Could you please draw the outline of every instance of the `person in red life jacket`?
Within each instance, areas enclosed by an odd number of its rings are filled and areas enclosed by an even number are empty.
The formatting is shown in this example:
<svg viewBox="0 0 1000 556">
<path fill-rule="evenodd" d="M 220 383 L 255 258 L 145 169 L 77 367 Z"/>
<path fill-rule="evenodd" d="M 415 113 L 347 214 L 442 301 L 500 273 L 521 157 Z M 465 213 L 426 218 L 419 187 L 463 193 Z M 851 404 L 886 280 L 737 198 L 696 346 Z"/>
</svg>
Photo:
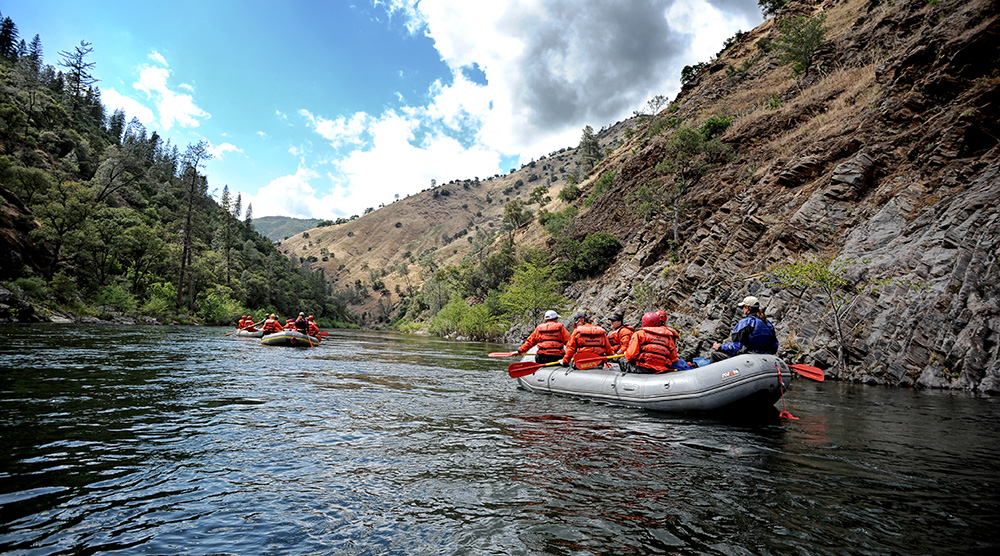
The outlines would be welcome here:
<svg viewBox="0 0 1000 556">
<path fill-rule="evenodd" d="M 257 329 L 252 316 L 249 315 L 245 317 L 245 320 L 242 326 L 243 329 L 252 332 L 257 331 Z"/>
<path fill-rule="evenodd" d="M 628 347 L 625 352 L 625 359 L 629 362 L 630 372 L 651 374 L 680 370 L 689 368 L 685 362 L 678 360 L 676 341 L 679 336 L 676 330 L 661 324 L 662 317 L 654 312 L 649 312 L 642 316 L 642 328 L 632 335 Z"/>
<path fill-rule="evenodd" d="M 713 342 L 713 349 L 708 358 L 713 362 L 718 362 L 745 352 L 763 354 L 776 354 L 779 347 L 773 324 L 767 320 L 757 298 L 753 296 L 747 296 L 741 302 L 739 306 L 745 317 L 739 321 L 734 328 L 731 335 L 732 341 L 727 343 Z"/>
<path fill-rule="evenodd" d="M 284 325 L 284 329 L 287 330 L 294 330 L 295 328 L 295 320 L 291 318 L 287 319 Z"/>
<path fill-rule="evenodd" d="M 558 321 L 559 315 L 553 310 L 549 310 L 544 314 L 544 319 L 528 337 L 518 350 L 519 355 L 523 354 L 536 345 L 538 346 L 535 358 L 535 363 L 549 363 L 561 360 L 565 352 L 565 345 L 570 339 L 570 332 Z"/>
<path fill-rule="evenodd" d="M 303 334 L 308 334 L 309 322 L 304 313 L 305 312 L 300 312 L 298 316 L 294 322 L 294 329 L 299 332 Z"/>
<path fill-rule="evenodd" d="M 278 320 L 274 314 L 268 314 L 263 324 L 262 329 L 266 334 L 270 334 L 282 331 L 283 328 Z"/>
<path fill-rule="evenodd" d="M 621 314 L 613 314 L 610 318 L 611 327 L 612 329 L 608 334 L 608 339 L 614 354 L 624 353 L 628 346 L 631 337 L 635 330 L 630 326 L 623 324 L 623 318 Z"/>
<path fill-rule="evenodd" d="M 608 356 L 614 353 L 606 332 L 602 327 L 593 324 L 585 312 L 577 312 L 572 316 L 573 324 L 573 331 L 570 339 L 567 343 L 565 354 L 561 361 L 561 365 L 568 366 L 576 354 L 590 354 L 602 356 Z"/>
<path fill-rule="evenodd" d="M 236 327 L 238 331 L 244 328 L 246 323 L 246 316 L 241 316 L 240 321 L 239 319 L 238 323 Z"/>
<path fill-rule="evenodd" d="M 312 336 L 316 336 L 319 332 L 319 328 L 314 319 L 314 316 L 311 315 L 307 317 L 308 323 L 308 335 Z"/>
</svg>

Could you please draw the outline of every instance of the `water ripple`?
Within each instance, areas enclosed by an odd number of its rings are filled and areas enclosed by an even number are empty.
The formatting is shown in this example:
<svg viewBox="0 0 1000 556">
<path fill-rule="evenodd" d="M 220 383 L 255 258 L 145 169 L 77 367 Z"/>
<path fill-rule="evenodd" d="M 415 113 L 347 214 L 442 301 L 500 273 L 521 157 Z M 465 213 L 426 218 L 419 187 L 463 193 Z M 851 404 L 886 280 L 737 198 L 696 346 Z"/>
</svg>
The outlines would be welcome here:
<svg viewBox="0 0 1000 556">
<path fill-rule="evenodd" d="M 692 554 L 851 554 L 984 552 L 998 545 L 992 518 L 1000 509 L 992 493 L 998 482 L 998 404 L 965 396 L 938 396 L 827 383 L 798 386 L 788 400 L 799 421 L 671 416 L 515 390 L 501 364 L 482 355 L 508 348 L 386 333 L 339 331 L 315 349 L 270 348 L 211 328 L 35 326 L 28 345 L 23 327 L 0 327 L 7 342 L 0 346 L 0 442 L 9 449 L 0 454 L 0 552 L 163 554 L 644 554 L 670 552 Z"/>
</svg>

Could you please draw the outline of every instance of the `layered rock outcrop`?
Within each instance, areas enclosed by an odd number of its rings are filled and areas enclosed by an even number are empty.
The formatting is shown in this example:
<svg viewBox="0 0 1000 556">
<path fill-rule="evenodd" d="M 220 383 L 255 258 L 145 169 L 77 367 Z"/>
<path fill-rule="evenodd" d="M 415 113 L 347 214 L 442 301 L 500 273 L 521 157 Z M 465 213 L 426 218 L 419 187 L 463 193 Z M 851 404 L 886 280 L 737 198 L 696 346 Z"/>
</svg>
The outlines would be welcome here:
<svg viewBox="0 0 1000 556">
<path fill-rule="evenodd" d="M 665 180 L 653 170 L 664 155 L 664 136 L 633 140 L 633 155 L 619 164 L 614 188 L 580 216 L 580 235 L 602 230 L 617 234 L 626 246 L 614 267 L 601 279 L 578 284 L 569 290 L 578 306 L 599 314 L 623 310 L 634 323 L 648 307 L 637 307 L 633 293 L 637 283 L 648 283 L 658 292 L 653 304 L 670 312 L 683 335 L 682 353 L 706 352 L 713 341 L 725 339 L 738 316 L 735 305 L 747 293 L 760 297 L 769 316 L 776 322 L 784 357 L 819 365 L 834 377 L 874 384 L 963 389 L 1000 394 L 1000 279 L 997 268 L 1000 232 L 1000 81 L 1000 31 L 997 2 L 832 0 L 792 3 L 793 11 L 806 15 L 825 13 L 830 30 L 812 76 L 789 80 L 787 67 L 761 60 L 734 79 L 723 61 L 708 67 L 679 96 L 670 114 L 695 127 L 712 113 L 737 116 L 721 139 L 737 152 L 737 161 L 714 168 L 687 194 L 678 261 L 671 260 L 672 224 L 664 221 L 642 222 L 628 210 L 628 195 L 645 184 Z M 851 287 L 870 286 L 860 297 L 846 288 L 842 293 L 853 301 L 842 322 L 848 366 L 836 366 L 838 337 L 828 301 L 816 292 L 777 288 L 766 279 L 773 266 L 813 256 L 853 261 L 844 273 Z M 720 60 L 736 62 L 756 54 L 756 44 L 774 35 L 774 26 L 768 22 L 745 36 Z"/>
</svg>

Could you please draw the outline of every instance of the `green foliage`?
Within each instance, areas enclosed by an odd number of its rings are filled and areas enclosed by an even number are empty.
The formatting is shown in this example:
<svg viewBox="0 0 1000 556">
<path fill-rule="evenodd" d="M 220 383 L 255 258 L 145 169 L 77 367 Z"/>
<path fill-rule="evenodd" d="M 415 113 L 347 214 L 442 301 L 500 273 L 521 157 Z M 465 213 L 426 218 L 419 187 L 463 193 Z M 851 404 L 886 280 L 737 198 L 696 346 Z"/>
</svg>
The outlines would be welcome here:
<svg viewBox="0 0 1000 556">
<path fill-rule="evenodd" d="M 578 209 L 574 207 L 568 207 L 561 211 L 553 213 L 544 210 L 539 213 L 538 221 L 549 234 L 553 236 L 558 236 L 566 234 L 573 220 L 578 213 Z"/>
<path fill-rule="evenodd" d="M 94 299 L 99 306 L 109 307 L 121 312 L 126 313 L 135 309 L 138 304 L 135 298 L 123 287 L 116 284 L 101 287 Z"/>
<path fill-rule="evenodd" d="M 712 116 L 701 126 L 699 130 L 707 142 L 721 135 L 732 123 L 733 117 L 729 116 Z"/>
<path fill-rule="evenodd" d="M 166 282 L 160 282 L 152 284 L 148 290 L 149 296 L 147 300 L 142 306 L 140 310 L 143 314 L 162 319 L 172 314 L 174 307 L 174 299 L 176 298 L 177 292 L 172 283 Z"/>
<path fill-rule="evenodd" d="M 780 96 L 774 93 L 769 99 L 767 105 L 769 109 L 774 110 L 780 108 L 782 105 L 782 100 Z"/>
<path fill-rule="evenodd" d="M 824 26 L 825 14 L 821 14 L 811 17 L 799 16 L 783 19 L 778 22 L 779 35 L 774 42 L 774 49 L 777 53 L 780 62 L 791 65 L 794 74 L 806 76 L 812 65 L 816 51 L 825 39 L 826 27 Z"/>
<path fill-rule="evenodd" d="M 529 198 L 530 202 L 535 203 L 542 205 L 546 204 L 552 200 L 547 194 L 550 189 L 546 186 L 538 186 L 531 193 Z"/>
<path fill-rule="evenodd" d="M 223 286 L 219 286 L 205 292 L 205 296 L 199 296 L 197 303 L 199 315 L 207 324 L 225 325 L 239 319 L 240 315 L 250 312 L 232 297 L 232 290 Z M 292 314 L 293 310 L 287 313 Z"/>
<path fill-rule="evenodd" d="M 575 271 L 584 276 L 593 276 L 602 272 L 612 264 L 618 252 L 621 248 L 621 243 L 614 235 L 604 232 L 597 232 L 586 237 L 582 243 L 574 262 Z"/>
<path fill-rule="evenodd" d="M 304 305 L 319 317 L 349 320 L 345 305 L 329 291 L 324 275 L 284 258 L 267 239 L 254 232 L 249 205 L 244 223 L 239 221 L 242 202 L 224 187 L 219 203 L 212 198 L 209 178 L 201 173 L 202 163 L 210 157 L 204 141 L 182 151 L 119 110 L 107 119 L 91 77 L 90 46 L 83 41 L 76 49 L 60 53 L 63 79 L 56 79 L 57 69 L 43 64 L 40 45 L 35 40 L 28 54 L 36 56 L 30 60 L 0 59 L 0 183 L 14 191 L 40 225 L 29 237 L 49 258 L 19 272 L 29 290 L 46 292 L 34 302 L 63 304 L 60 310 L 89 314 L 95 305 L 167 319 L 197 311 L 213 317 L 230 302 L 259 309 L 265 306 L 290 315 Z M 299 234 L 321 222 L 317 220 L 284 235 Z M 225 298 L 220 297 L 219 286 L 227 286 Z"/>
<path fill-rule="evenodd" d="M 702 69 L 707 66 L 707 63 L 702 62 L 697 64 L 685 66 L 682 70 L 681 75 L 681 83 L 685 84 L 693 80 Z"/>
<path fill-rule="evenodd" d="M 758 6 L 760 7 L 765 18 L 776 14 L 782 10 L 788 2 L 788 0 L 758 0 Z"/>
<path fill-rule="evenodd" d="M 641 186 L 635 191 L 626 196 L 625 201 L 640 219 L 647 221 L 656 216 L 661 216 L 665 214 L 664 210 L 669 204 L 671 200 L 672 189 L 663 187 L 653 183 L 649 183 Z"/>
<path fill-rule="evenodd" d="M 553 279 L 554 266 L 538 261 L 526 261 L 517 268 L 509 285 L 499 296 L 498 302 L 507 318 L 524 327 L 530 326 L 540 321 L 545 311 L 551 309 L 559 311 L 568 305 L 568 301 L 558 292 L 562 285 L 560 281 Z"/>
<path fill-rule="evenodd" d="M 583 130 L 580 142 L 578 148 L 581 164 L 585 172 L 589 172 L 603 157 L 597 137 L 594 135 L 593 128 L 587 124 Z"/>
<path fill-rule="evenodd" d="M 440 336 L 459 335 L 480 341 L 494 339 L 501 337 L 507 325 L 500 317 L 493 314 L 485 304 L 470 306 L 456 291 L 448 302 L 431 320 L 427 329 L 432 333 Z"/>
<path fill-rule="evenodd" d="M 580 197 L 583 191 L 575 184 L 570 183 L 559 192 L 558 197 L 562 200 L 566 202 L 571 202 Z M 569 178 L 566 179 L 569 181 Z"/>
<path fill-rule="evenodd" d="M 804 291 L 812 291 L 818 293 L 826 302 L 828 310 L 833 317 L 833 323 L 838 339 L 838 364 L 842 369 L 848 364 L 846 350 L 846 339 L 844 327 L 847 314 L 862 295 L 878 293 L 878 289 L 885 286 L 894 286 L 915 289 L 925 289 L 926 285 L 890 279 L 874 281 L 866 281 L 862 278 L 855 281 L 848 280 L 848 271 L 856 266 L 865 267 L 869 261 L 843 258 L 812 258 L 797 262 L 780 265 L 772 269 L 767 281 L 775 287 Z"/>
<path fill-rule="evenodd" d="M 532 213 L 526 209 L 525 204 L 521 201 L 516 199 L 507 203 L 504 208 L 503 222 L 512 229 L 518 228 L 531 221 L 532 217 Z"/>
<path fill-rule="evenodd" d="M 703 132 L 689 127 L 683 127 L 676 130 L 666 145 L 666 156 L 655 168 L 658 173 L 673 176 L 673 183 L 659 190 L 651 183 L 628 197 L 636 210 L 641 210 L 647 214 L 665 213 L 668 207 L 673 211 L 673 258 L 679 261 L 679 226 L 682 210 L 681 199 L 705 174 L 715 164 L 727 162 L 732 154 L 731 149 L 716 139 L 707 139 Z M 713 124 L 712 129 L 718 129 L 721 124 Z"/>
<path fill-rule="evenodd" d="M 28 300 L 41 301 L 46 299 L 50 294 L 48 286 L 45 280 L 39 277 L 23 277 L 12 280 L 11 285 L 16 293 L 19 293 L 21 298 Z"/>
<path fill-rule="evenodd" d="M 614 179 L 617 174 L 617 171 L 605 171 L 595 182 L 594 187 L 588 197 L 584 202 L 585 207 L 589 207 L 596 200 L 609 191 Z"/>
</svg>

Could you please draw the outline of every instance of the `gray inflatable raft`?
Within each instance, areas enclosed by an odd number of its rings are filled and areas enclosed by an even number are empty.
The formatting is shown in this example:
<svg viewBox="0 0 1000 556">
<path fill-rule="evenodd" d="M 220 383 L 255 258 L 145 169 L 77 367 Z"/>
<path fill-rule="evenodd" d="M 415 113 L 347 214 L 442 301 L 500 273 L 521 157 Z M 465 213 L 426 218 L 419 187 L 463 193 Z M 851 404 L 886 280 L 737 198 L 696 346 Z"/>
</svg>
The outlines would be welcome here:
<svg viewBox="0 0 1000 556">
<path fill-rule="evenodd" d="M 793 373 L 783 361 L 773 355 L 746 354 L 695 369 L 657 374 L 621 373 L 617 365 L 581 370 L 559 366 L 543 367 L 531 375 L 517 378 L 519 388 L 535 392 L 569 396 L 602 402 L 668 412 L 709 412 L 732 409 L 772 407 L 781 397 L 783 389 L 788 390 Z M 525 361 L 534 361 L 529 356 Z"/>
</svg>

